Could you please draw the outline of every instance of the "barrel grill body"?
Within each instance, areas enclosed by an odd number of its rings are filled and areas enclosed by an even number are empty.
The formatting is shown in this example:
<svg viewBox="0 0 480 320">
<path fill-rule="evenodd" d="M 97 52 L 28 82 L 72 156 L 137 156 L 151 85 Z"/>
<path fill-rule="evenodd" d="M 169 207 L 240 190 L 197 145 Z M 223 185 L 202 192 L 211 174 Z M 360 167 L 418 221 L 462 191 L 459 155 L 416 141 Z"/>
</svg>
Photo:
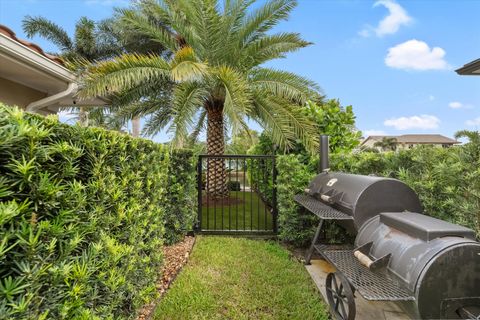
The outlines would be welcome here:
<svg viewBox="0 0 480 320">
<path fill-rule="evenodd" d="M 355 247 L 361 247 L 369 244 L 370 249 L 369 255 L 373 260 L 390 254 L 390 259 L 385 271 L 394 276 L 407 288 L 414 293 L 415 301 L 407 308 L 414 316 L 424 319 L 459 319 L 458 308 L 479 306 L 480 300 L 480 243 L 475 241 L 475 235 L 472 230 L 437 219 L 416 213 L 407 212 L 400 214 L 396 212 L 380 214 L 366 222 L 359 232 L 355 242 Z"/>
<path fill-rule="evenodd" d="M 367 176 L 334 172 L 325 172 L 318 175 L 313 179 L 308 187 L 308 194 L 313 197 L 321 201 L 342 212 L 352 216 L 353 220 L 344 222 L 343 226 L 355 234 L 358 229 L 368 220 L 376 216 L 382 212 L 401 212 L 405 211 L 418 212 L 423 212 L 419 198 L 413 190 L 401 181 L 395 179 L 372 176 Z"/>
</svg>

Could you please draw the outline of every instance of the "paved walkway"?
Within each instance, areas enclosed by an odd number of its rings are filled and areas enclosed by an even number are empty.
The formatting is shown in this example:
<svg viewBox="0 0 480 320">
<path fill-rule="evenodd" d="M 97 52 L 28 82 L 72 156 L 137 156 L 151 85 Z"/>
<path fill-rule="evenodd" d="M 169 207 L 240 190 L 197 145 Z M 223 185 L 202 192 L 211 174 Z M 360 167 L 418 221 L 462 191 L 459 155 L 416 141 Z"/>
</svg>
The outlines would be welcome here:
<svg viewBox="0 0 480 320">
<path fill-rule="evenodd" d="M 401 320 L 412 319 L 396 304 L 391 302 L 377 301 L 369 301 L 362 298 L 360 294 L 355 294 L 356 308 L 356 320 Z M 327 302 L 325 286 L 325 280 L 328 273 L 335 271 L 335 268 L 330 264 L 324 260 L 312 260 L 310 265 L 305 266 L 321 293 L 325 301 Z"/>
</svg>

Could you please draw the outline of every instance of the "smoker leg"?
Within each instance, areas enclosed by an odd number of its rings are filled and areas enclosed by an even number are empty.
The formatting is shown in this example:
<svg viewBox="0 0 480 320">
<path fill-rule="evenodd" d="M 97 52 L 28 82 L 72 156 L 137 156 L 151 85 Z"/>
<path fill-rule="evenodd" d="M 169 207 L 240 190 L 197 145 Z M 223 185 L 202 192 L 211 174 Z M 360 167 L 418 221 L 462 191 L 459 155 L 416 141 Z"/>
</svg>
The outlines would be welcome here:
<svg viewBox="0 0 480 320">
<path fill-rule="evenodd" d="M 317 243 L 320 236 L 321 231 L 323 224 L 323 219 L 320 219 L 320 221 L 316 230 L 315 235 L 312 241 L 311 245 L 306 254 L 305 259 L 305 263 L 306 265 L 310 265 L 311 257 L 315 249 L 314 247 Z"/>
</svg>

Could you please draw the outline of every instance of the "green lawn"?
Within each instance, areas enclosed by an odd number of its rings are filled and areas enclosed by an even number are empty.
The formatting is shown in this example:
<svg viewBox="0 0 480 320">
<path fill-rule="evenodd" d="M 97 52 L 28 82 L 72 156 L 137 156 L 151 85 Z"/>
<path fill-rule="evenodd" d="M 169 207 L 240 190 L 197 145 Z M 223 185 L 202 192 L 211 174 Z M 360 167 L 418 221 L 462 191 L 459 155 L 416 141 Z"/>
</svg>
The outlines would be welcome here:
<svg viewBox="0 0 480 320">
<path fill-rule="evenodd" d="M 189 261 L 172 286 L 156 308 L 153 319 L 302 319 L 328 319 L 327 309 L 303 265 L 290 257 L 286 250 L 274 242 L 236 238 L 199 236 Z"/>
<path fill-rule="evenodd" d="M 217 204 L 215 206 L 210 202 L 208 207 L 205 205 L 202 206 L 202 230 L 272 230 L 272 216 L 269 208 L 266 207 L 258 195 L 254 192 L 231 191 L 231 197 L 235 197 L 241 200 L 238 204 L 225 205 Z M 222 225 L 222 215 L 223 217 L 223 228 Z"/>
</svg>

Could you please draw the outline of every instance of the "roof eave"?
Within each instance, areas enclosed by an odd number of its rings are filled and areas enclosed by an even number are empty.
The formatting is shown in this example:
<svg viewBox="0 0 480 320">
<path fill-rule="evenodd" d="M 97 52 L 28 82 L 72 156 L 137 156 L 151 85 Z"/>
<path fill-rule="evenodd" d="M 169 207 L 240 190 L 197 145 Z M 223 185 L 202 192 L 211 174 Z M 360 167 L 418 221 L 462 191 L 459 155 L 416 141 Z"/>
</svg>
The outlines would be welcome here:
<svg viewBox="0 0 480 320">
<path fill-rule="evenodd" d="M 475 75 L 480 76 L 480 59 L 478 59 L 466 64 L 462 67 L 454 71 L 458 74 L 461 75 Z"/>
</svg>

